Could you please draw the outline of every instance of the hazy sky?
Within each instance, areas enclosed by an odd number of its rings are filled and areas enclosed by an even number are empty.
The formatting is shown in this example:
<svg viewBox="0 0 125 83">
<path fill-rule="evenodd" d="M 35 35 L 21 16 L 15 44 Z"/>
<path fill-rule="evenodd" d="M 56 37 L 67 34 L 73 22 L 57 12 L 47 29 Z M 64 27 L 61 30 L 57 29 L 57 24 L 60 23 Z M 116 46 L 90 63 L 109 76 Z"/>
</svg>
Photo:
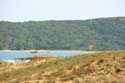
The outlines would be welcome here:
<svg viewBox="0 0 125 83">
<path fill-rule="evenodd" d="M 0 20 L 9 21 L 20 21 L 37 20 L 70 20 L 87 19 L 103 17 L 122 16 L 125 16 L 125 0 L 0 0 Z"/>
</svg>

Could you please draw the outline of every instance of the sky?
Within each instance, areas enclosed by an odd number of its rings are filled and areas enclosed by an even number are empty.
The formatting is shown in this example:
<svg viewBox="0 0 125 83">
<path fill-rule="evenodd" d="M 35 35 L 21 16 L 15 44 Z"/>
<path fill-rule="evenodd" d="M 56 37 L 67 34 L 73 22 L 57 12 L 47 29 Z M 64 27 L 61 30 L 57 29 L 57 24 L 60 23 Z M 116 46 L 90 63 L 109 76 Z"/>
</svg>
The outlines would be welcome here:
<svg viewBox="0 0 125 83">
<path fill-rule="evenodd" d="M 81 20 L 97 18 L 104 17 L 110 17 L 121 16 L 125 16 L 125 0 L 0 0 L 0 21 L 27 21 L 31 20 L 33 21 L 50 20 Z"/>
</svg>

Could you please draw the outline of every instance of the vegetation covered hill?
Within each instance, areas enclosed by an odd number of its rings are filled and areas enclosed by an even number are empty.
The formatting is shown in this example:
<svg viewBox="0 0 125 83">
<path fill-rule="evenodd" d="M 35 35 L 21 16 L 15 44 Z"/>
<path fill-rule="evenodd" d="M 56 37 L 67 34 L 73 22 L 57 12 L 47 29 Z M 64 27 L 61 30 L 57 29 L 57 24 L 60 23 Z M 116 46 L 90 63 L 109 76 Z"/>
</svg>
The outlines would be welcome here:
<svg viewBox="0 0 125 83">
<path fill-rule="evenodd" d="M 125 17 L 115 17 L 111 18 L 103 18 L 87 20 L 82 20 L 56 21 L 39 21 L 19 22 L 11 22 L 1 21 L 0 24 L 0 49 L 20 50 L 31 49 L 53 49 L 78 50 L 112 50 L 125 49 Z"/>
<path fill-rule="evenodd" d="M 69 57 L 58 57 L 55 59 L 47 60 L 43 62 L 42 60 L 36 60 L 31 62 L 25 63 L 10 63 L 0 62 L 0 83 L 125 83 L 125 51 L 121 51 L 117 52 L 101 52 L 99 53 L 82 55 Z"/>
</svg>

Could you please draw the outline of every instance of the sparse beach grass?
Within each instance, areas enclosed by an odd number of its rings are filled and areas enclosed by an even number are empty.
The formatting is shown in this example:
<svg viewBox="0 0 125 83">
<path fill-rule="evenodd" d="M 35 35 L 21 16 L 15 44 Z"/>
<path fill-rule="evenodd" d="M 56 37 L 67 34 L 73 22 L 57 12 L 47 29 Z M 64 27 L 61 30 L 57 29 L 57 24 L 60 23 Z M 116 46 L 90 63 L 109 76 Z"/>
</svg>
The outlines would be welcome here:
<svg viewBox="0 0 125 83">
<path fill-rule="evenodd" d="M 102 52 L 90 54 L 82 54 L 77 56 L 65 57 L 56 57 L 55 59 L 39 60 L 34 60 L 30 62 L 20 63 L 12 63 L 0 62 L 0 70 L 1 68 L 0 75 L 0 82 L 7 83 L 125 83 L 125 51 L 111 51 L 109 52 Z"/>
</svg>

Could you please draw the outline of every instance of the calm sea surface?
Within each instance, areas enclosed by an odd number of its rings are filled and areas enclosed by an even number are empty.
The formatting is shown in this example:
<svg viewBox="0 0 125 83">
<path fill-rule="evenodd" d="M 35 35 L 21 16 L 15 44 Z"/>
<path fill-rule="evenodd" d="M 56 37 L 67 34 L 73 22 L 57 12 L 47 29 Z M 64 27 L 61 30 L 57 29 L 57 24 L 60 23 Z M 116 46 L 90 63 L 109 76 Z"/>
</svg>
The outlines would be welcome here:
<svg viewBox="0 0 125 83">
<path fill-rule="evenodd" d="M 0 52 L 0 60 L 13 60 L 18 57 L 24 57 L 38 55 L 42 55 L 40 56 L 44 55 L 55 56 L 71 56 L 75 55 L 82 54 L 81 52 L 40 52 L 36 53 L 24 52 Z"/>
</svg>

